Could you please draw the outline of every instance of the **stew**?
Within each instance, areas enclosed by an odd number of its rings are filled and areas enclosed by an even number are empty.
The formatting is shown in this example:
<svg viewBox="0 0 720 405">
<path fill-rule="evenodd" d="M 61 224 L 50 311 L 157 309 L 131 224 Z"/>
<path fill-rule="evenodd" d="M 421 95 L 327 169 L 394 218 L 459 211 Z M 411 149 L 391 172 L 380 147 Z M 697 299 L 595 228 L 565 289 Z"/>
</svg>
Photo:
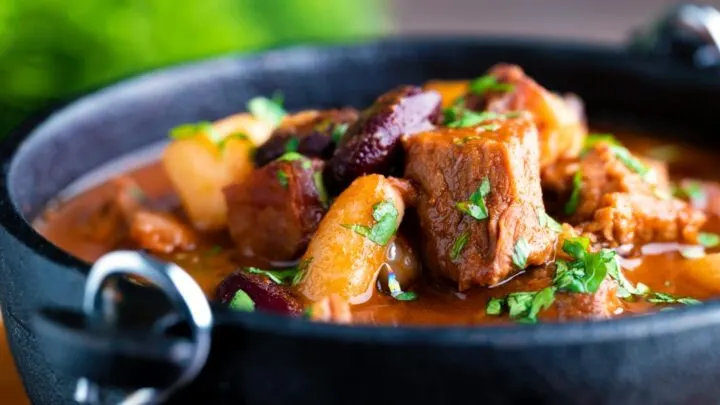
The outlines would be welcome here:
<svg viewBox="0 0 720 405">
<path fill-rule="evenodd" d="M 218 121 L 186 124 L 170 130 L 170 142 L 159 160 L 47 208 L 34 227 L 57 246 L 90 263 L 115 248 L 142 249 L 185 268 L 209 295 L 237 311 L 263 311 L 303 317 L 322 322 L 415 325 L 522 323 L 609 318 L 652 313 L 684 305 L 695 305 L 720 294 L 720 184 L 713 170 L 715 155 L 689 146 L 669 143 L 649 134 L 597 127 L 589 132 L 580 98 L 551 92 L 526 75 L 519 66 L 499 64 L 484 75 L 469 81 L 431 81 L 422 87 L 403 86 L 390 90 L 361 112 L 351 108 L 286 112 L 280 99 L 258 97 L 248 102 L 248 111 Z"/>
</svg>

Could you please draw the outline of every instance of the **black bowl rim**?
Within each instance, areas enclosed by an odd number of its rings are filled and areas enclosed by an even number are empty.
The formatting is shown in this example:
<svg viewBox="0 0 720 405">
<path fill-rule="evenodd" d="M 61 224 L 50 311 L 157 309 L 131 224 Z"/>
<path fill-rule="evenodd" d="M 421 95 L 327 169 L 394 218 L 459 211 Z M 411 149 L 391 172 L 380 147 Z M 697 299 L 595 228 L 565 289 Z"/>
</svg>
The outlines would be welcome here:
<svg viewBox="0 0 720 405">
<path fill-rule="evenodd" d="M 649 316 L 636 316 L 600 321 L 575 321 L 559 323 L 541 323 L 533 325 L 471 326 L 426 327 L 422 326 L 351 326 L 315 323 L 299 318 L 291 318 L 263 313 L 236 313 L 216 305 L 212 306 L 217 327 L 239 327 L 284 336 L 344 341 L 356 343 L 402 345 L 409 344 L 468 347 L 489 347 L 504 349 L 533 346 L 578 345 L 640 339 L 695 330 L 720 323 L 720 302 L 708 302 L 702 305 L 688 307 Z M 0 224 L 15 238 L 35 253 L 68 270 L 87 274 L 90 266 L 52 244 L 35 231 L 10 196 L 7 181 L 14 156 L 42 125 L 72 111 L 80 104 L 90 102 L 111 92 L 131 90 L 154 78 L 158 73 L 166 75 L 180 75 L 207 68 L 230 61 L 251 63 L 262 58 L 307 59 L 310 54 L 337 55 L 348 50 L 373 50 L 376 54 L 397 47 L 419 47 L 457 44 L 517 47 L 521 49 L 542 49 L 555 52 L 582 52 L 602 58 L 640 58 L 619 47 L 563 41 L 514 38 L 461 36 L 435 37 L 410 36 L 376 40 L 350 45 L 301 45 L 254 53 L 232 54 L 155 70 L 126 79 L 74 100 L 58 110 L 32 118 L 0 143 L 0 163 L 2 171 L 0 178 Z M 674 74 L 698 80 L 698 72 L 659 58 L 651 62 L 662 65 Z M 707 76 L 708 83 L 718 83 L 716 78 Z"/>
</svg>

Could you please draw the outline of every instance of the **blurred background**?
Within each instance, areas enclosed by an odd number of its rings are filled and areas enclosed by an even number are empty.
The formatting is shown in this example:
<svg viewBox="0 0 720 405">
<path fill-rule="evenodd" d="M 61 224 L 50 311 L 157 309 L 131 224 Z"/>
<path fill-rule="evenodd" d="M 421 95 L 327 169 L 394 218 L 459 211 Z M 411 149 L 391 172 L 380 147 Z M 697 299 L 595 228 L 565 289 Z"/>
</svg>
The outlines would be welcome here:
<svg viewBox="0 0 720 405">
<path fill-rule="evenodd" d="M 621 42 L 632 28 L 645 24 L 674 1 L 665 0 L 358 0 L 0 0 L 0 138 L 31 113 L 124 77 L 153 68 L 230 52 L 252 51 L 285 44 L 315 42 L 346 42 L 394 34 L 479 34 L 535 36 L 606 42 Z"/>
</svg>

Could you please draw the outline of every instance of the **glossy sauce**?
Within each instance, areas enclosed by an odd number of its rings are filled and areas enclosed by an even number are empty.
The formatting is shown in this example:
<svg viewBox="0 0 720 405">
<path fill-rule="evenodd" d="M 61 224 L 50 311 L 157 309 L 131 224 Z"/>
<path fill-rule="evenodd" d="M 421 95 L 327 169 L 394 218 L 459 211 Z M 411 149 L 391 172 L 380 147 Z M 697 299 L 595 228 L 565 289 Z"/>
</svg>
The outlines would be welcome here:
<svg viewBox="0 0 720 405">
<path fill-rule="evenodd" d="M 524 290 L 532 278 L 532 269 L 492 288 L 476 288 L 460 294 L 452 284 L 424 281 L 413 288 L 421 298 L 411 302 L 401 302 L 377 291 L 366 303 L 352 307 L 355 322 L 379 324 L 469 325 L 510 322 L 505 318 L 487 316 L 484 310 L 489 297 L 500 297 L 512 292 Z M 78 195 L 49 209 L 34 225 L 38 231 L 59 247 L 88 262 L 92 262 L 109 251 L 120 248 L 134 248 L 127 236 L 119 233 L 108 207 L 114 196 L 114 186 L 106 183 Z M 713 291 L 684 275 L 681 264 L 685 259 L 679 253 L 679 245 L 671 244 L 645 245 L 642 256 L 620 260 L 626 275 L 633 282 L 642 281 L 654 291 L 705 299 L 720 295 L 720 291 Z M 200 245 L 194 252 L 157 255 L 162 259 L 175 262 L 189 272 L 197 281 L 209 297 L 214 298 L 214 290 L 223 278 L 240 267 L 252 266 L 269 267 L 269 263 L 241 261 L 233 253 L 233 243 L 225 233 L 202 235 Z M 688 177 L 710 180 L 720 180 L 712 169 L 717 158 L 714 154 L 690 147 L 668 146 L 667 141 L 615 131 L 616 135 L 633 153 L 667 160 L 674 179 Z M 128 173 L 151 199 L 162 201 L 168 210 L 183 218 L 178 201 L 161 165 L 154 163 Z M 662 308 L 643 301 L 623 302 L 618 315 L 640 314 L 655 311 Z M 720 232 L 720 222 L 717 217 L 709 216 L 705 231 Z M 554 319 L 555 314 L 553 308 L 539 314 L 541 319 Z"/>
</svg>

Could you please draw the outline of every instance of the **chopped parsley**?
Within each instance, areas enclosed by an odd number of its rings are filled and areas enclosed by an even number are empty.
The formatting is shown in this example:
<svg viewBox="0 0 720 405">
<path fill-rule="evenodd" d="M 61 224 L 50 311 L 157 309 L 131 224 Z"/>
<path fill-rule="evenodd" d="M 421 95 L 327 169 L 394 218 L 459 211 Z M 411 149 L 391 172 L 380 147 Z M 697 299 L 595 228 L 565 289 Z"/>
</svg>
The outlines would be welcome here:
<svg viewBox="0 0 720 405">
<path fill-rule="evenodd" d="M 658 292 L 653 292 L 647 299 L 648 302 L 656 304 L 675 304 L 694 305 L 698 305 L 703 303 L 696 299 L 688 297 L 676 297 L 670 294 L 666 293 Z"/>
<path fill-rule="evenodd" d="M 612 261 L 608 263 L 608 275 L 618 283 L 617 296 L 621 298 L 629 298 L 632 296 L 646 296 L 650 291 L 648 286 L 643 283 L 638 282 L 637 284 L 633 285 L 625 276 L 617 259 L 617 255 L 613 251 Z"/>
<path fill-rule="evenodd" d="M 530 252 L 530 247 L 528 243 L 524 237 L 520 237 L 516 243 L 513 250 L 512 255 L 512 261 L 518 268 L 523 269 L 527 267 L 527 262 Z"/>
<path fill-rule="evenodd" d="M 698 235 L 698 243 L 704 247 L 709 248 L 717 247 L 720 243 L 720 237 L 716 234 L 712 233 L 700 232 Z"/>
<path fill-rule="evenodd" d="M 561 224 L 551 217 L 547 213 L 542 207 L 536 207 L 536 211 L 538 218 L 539 225 L 544 228 L 546 228 L 557 233 L 561 233 L 563 229 Z"/>
<path fill-rule="evenodd" d="M 226 137 L 221 136 L 215 129 L 212 123 L 207 121 L 202 121 L 197 123 L 193 123 L 183 124 L 171 129 L 169 136 L 173 139 L 177 140 L 188 139 L 198 135 L 204 135 L 214 144 L 221 145 Z"/>
<path fill-rule="evenodd" d="M 229 301 L 228 306 L 232 310 L 240 312 L 253 312 L 255 309 L 255 304 L 251 297 L 247 293 L 240 289 L 238 289 L 233 296 L 233 298 Z"/>
<path fill-rule="evenodd" d="M 343 224 L 342 226 L 350 230 L 367 238 L 380 246 L 385 246 L 396 232 L 399 225 L 398 220 L 399 214 L 394 204 L 389 200 L 384 200 L 373 205 L 373 211 L 372 215 L 375 223 L 371 226 L 352 224 Z"/>
<path fill-rule="evenodd" d="M 446 125 L 450 128 L 464 128 L 476 126 L 486 121 L 502 118 L 505 116 L 491 111 L 477 112 L 469 110 L 463 110 L 460 112 L 451 113 L 452 117 L 448 122 L 448 116 L 446 113 Z"/>
<path fill-rule="evenodd" d="M 254 267 L 248 267 L 244 269 L 244 270 L 250 273 L 263 275 L 265 276 L 277 284 L 290 284 L 298 272 L 298 268 L 292 268 L 276 270 L 267 270 L 261 269 Z"/>
<path fill-rule="evenodd" d="M 485 75 L 472 80 L 469 84 L 469 90 L 474 94 L 481 96 L 489 92 L 508 92 L 513 91 L 514 87 L 512 84 L 505 83 L 499 82 L 495 76 L 489 75 Z"/>
<path fill-rule="evenodd" d="M 610 148 L 614 154 L 616 158 L 622 162 L 627 168 L 645 178 L 650 172 L 650 168 L 641 161 L 631 154 L 628 149 L 620 145 L 611 145 Z"/>
<path fill-rule="evenodd" d="M 488 210 L 484 199 L 490 194 L 491 185 L 488 177 L 486 175 L 481 182 L 480 186 L 470 195 L 469 200 L 457 203 L 456 208 L 463 213 L 468 215 L 477 220 L 482 220 L 488 218 Z"/>
<path fill-rule="evenodd" d="M 297 152 L 298 150 L 299 145 L 300 141 L 298 137 L 294 136 L 290 136 L 292 137 L 289 137 L 285 144 L 285 149 L 284 147 L 285 152 Z"/>
<path fill-rule="evenodd" d="M 399 301 L 412 301 L 417 299 L 417 293 L 410 291 L 403 291 L 395 273 L 388 266 L 388 288 L 392 297 Z"/>
<path fill-rule="evenodd" d="M 322 176 L 322 172 L 318 171 L 313 173 L 313 182 L 318 193 L 318 199 L 326 209 L 329 205 L 329 199 L 327 191 L 324 185 Z"/>
<path fill-rule="evenodd" d="M 309 267 L 313 260 L 313 256 L 305 259 L 301 260 L 297 267 L 297 271 L 291 282 L 291 285 L 294 286 L 301 282 Z"/>
<path fill-rule="evenodd" d="M 502 298 L 492 298 L 488 303 L 486 307 L 486 314 L 494 316 L 501 315 L 505 306 L 507 307 L 510 318 L 521 323 L 536 323 L 538 314 L 543 310 L 547 309 L 553 304 L 555 297 L 555 288 L 551 286 L 536 292 L 517 292 L 511 293 Z"/>
<path fill-rule="evenodd" d="M 451 261 L 455 261 L 459 258 L 461 253 L 468 241 L 469 237 L 469 231 L 465 231 L 458 236 L 458 237 L 454 242 L 451 248 L 450 255 Z"/>
<path fill-rule="evenodd" d="M 256 97 L 250 100 L 247 104 L 247 108 L 253 116 L 274 126 L 277 126 L 287 114 L 282 105 L 283 103 L 282 95 L 278 93 L 271 99 L 263 97 Z"/>
<path fill-rule="evenodd" d="M 417 299 L 418 297 L 416 293 L 411 291 L 407 291 L 409 292 L 404 292 L 394 297 L 396 300 L 401 301 L 413 301 Z"/>
<path fill-rule="evenodd" d="M 583 153 L 595 146 L 596 144 L 606 143 L 610 145 L 620 145 L 616 138 L 611 134 L 607 133 L 603 133 L 601 134 L 589 134 L 585 139 L 583 147 Z"/>
<path fill-rule="evenodd" d="M 287 173 L 283 170 L 277 170 L 276 175 L 278 182 L 282 187 L 287 188 L 289 183 L 289 177 Z"/>
<path fill-rule="evenodd" d="M 486 314 L 488 315 L 497 316 L 502 314 L 503 308 L 505 301 L 505 297 L 501 298 L 491 298 L 488 303 L 486 307 Z"/>
<path fill-rule="evenodd" d="M 281 156 L 276 159 L 276 161 L 286 161 L 291 162 L 301 160 L 301 165 L 303 169 L 309 169 L 312 167 L 312 163 L 310 159 L 301 154 L 297 152 L 286 152 Z"/>
<path fill-rule="evenodd" d="M 564 210 L 567 215 L 572 215 L 577 209 L 579 205 L 580 201 L 580 195 L 582 183 L 582 174 L 579 169 L 573 176 L 573 188 L 569 199 L 565 205 Z"/>
<path fill-rule="evenodd" d="M 614 250 L 603 249 L 598 252 L 588 252 L 589 239 L 582 237 L 564 239 L 562 250 L 568 254 L 573 260 L 572 261 L 556 260 L 556 272 L 554 283 L 557 288 L 564 291 L 583 293 L 592 293 L 596 292 L 602 282 L 611 271 L 611 267 L 617 265 Z"/>
<path fill-rule="evenodd" d="M 332 141 L 337 145 L 340 141 L 345 135 L 349 126 L 347 123 L 341 123 L 336 125 L 335 125 L 332 131 L 331 137 Z"/>
</svg>

